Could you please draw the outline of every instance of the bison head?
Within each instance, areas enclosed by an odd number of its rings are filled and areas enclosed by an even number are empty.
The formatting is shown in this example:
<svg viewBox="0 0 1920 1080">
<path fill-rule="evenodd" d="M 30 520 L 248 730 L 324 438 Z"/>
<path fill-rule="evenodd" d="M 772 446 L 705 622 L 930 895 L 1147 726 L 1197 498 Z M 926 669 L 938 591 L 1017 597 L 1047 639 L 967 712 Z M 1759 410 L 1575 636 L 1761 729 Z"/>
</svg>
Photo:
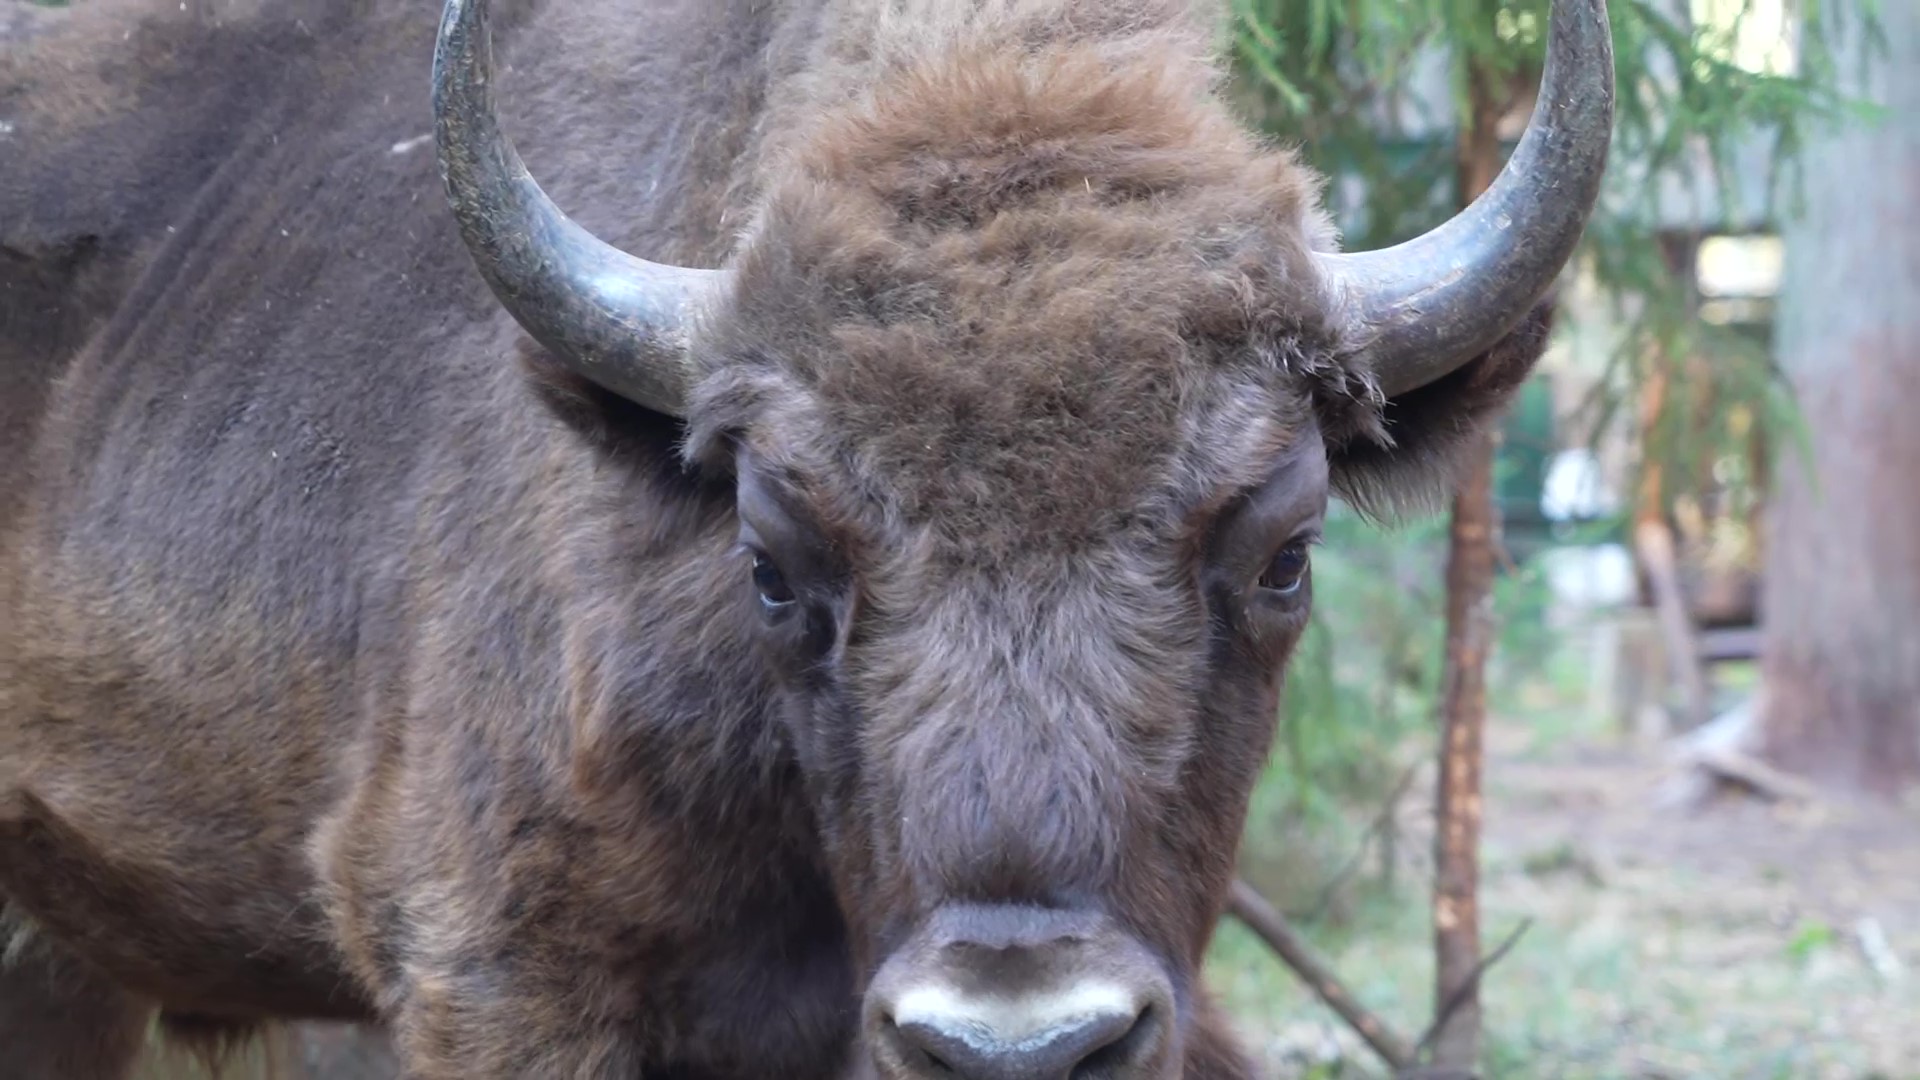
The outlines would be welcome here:
<svg viewBox="0 0 1920 1080">
<path fill-rule="evenodd" d="M 595 240 L 548 202 L 494 122 L 484 0 L 449 0 L 436 63 L 437 130 L 447 190 L 480 269 L 507 308 L 555 357 L 606 388 L 688 422 L 690 457 L 737 480 L 739 604 L 761 644 L 865 978 L 865 1046 L 884 1076 L 1175 1076 L 1192 1053 L 1197 968 L 1227 887 L 1249 792 L 1270 745 L 1281 674 L 1311 604 L 1310 557 L 1330 491 L 1363 498 L 1439 491 L 1441 451 L 1529 367 L 1538 345 L 1510 346 L 1577 241 L 1599 185 L 1611 115 L 1611 55 L 1603 0 L 1559 0 L 1540 100 L 1528 133 L 1492 191 L 1440 229 L 1386 252 L 1337 254 L 1317 205 L 1317 181 L 1290 156 L 1256 143 L 1209 93 L 1210 70 L 1174 31 L 1041 44 L 1010 14 L 932 33 L 817 110 L 768 153 L 756 215 L 730 266 L 706 271 L 650 264 Z"/>
</svg>

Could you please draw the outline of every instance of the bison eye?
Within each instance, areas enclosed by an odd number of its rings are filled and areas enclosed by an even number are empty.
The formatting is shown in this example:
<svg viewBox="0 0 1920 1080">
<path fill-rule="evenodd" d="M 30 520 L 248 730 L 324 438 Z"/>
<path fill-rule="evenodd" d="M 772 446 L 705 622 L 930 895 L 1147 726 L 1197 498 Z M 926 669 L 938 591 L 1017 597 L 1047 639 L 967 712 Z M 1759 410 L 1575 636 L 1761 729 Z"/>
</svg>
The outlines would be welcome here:
<svg viewBox="0 0 1920 1080">
<path fill-rule="evenodd" d="M 1282 596 L 1291 596 L 1300 591 L 1310 564 L 1307 540 L 1301 539 L 1290 542 L 1276 554 L 1258 580 L 1259 587 Z"/>
<path fill-rule="evenodd" d="M 752 578 L 764 606 L 770 610 L 782 609 L 793 603 L 796 598 L 793 590 L 778 567 L 764 554 L 756 552 L 753 557 Z"/>
</svg>

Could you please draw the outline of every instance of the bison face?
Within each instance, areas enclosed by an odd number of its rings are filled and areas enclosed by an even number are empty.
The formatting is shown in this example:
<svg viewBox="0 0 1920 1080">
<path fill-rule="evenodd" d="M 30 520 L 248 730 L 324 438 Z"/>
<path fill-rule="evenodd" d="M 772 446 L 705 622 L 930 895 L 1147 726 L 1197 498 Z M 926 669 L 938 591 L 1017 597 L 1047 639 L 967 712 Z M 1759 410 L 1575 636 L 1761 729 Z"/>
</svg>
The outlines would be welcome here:
<svg viewBox="0 0 1920 1080">
<path fill-rule="evenodd" d="M 738 456 L 740 595 L 781 689 L 781 718 L 803 771 L 870 987 L 864 1025 L 874 1058 L 887 1076 L 921 1076 L 939 1062 L 965 1076 L 1060 1075 L 1083 1063 L 1101 1077 L 1163 1076 L 1179 1059 L 1199 962 L 1229 878 L 1247 794 L 1269 748 L 1281 668 L 1305 624 L 1311 599 L 1310 553 L 1328 497 L 1325 445 L 1309 425 L 1276 449 L 1258 482 L 1175 512 L 1150 493 L 1086 496 L 1114 507 L 1112 532 L 1052 551 L 1035 524 L 1002 560 L 936 528 L 885 535 L 885 516 L 851 521 L 808 495 L 833 482 L 777 466 L 748 448 Z"/>
<path fill-rule="evenodd" d="M 840 42 L 826 68 L 781 85 L 776 119 L 762 124 L 749 227 L 720 269 L 662 266 L 613 249 L 564 216 L 533 181 L 494 119 L 484 0 L 448 0 L 435 62 L 436 138 L 448 196 L 477 266 L 508 310 L 563 365 L 612 392 L 687 421 L 689 460 L 737 479 L 739 617 L 751 622 L 853 936 L 870 1061 L 884 1075 L 1146 1080 L 1211 1060 L 1207 1075 L 1240 1074 L 1198 1036 L 1195 970 L 1225 893 L 1249 788 L 1268 751 L 1281 670 L 1308 617 L 1308 556 L 1330 488 L 1368 503 L 1428 500 L 1446 490 L 1451 451 L 1538 357 L 1540 334 L 1528 314 L 1572 251 L 1596 197 L 1612 119 L 1612 59 L 1603 0 L 1555 0 L 1548 62 L 1531 127 L 1493 188 L 1452 222 L 1385 252 L 1338 253 L 1306 168 L 1250 136 L 1219 98 L 1205 41 L 1169 20 L 1049 18 L 1050 5 L 987 5 L 978 18 L 848 20 L 847 33 L 896 37 Z"/>
</svg>

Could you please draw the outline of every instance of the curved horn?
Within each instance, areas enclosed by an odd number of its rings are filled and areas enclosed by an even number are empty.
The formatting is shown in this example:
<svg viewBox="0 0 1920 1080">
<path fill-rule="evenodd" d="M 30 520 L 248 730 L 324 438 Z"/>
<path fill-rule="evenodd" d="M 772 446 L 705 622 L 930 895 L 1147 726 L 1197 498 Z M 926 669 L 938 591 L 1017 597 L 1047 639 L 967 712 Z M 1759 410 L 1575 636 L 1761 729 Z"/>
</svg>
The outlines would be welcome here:
<svg viewBox="0 0 1920 1080">
<path fill-rule="evenodd" d="M 636 258 L 602 242 L 566 216 L 534 182 L 510 141 L 499 129 L 495 109 L 487 0 L 446 0 L 435 50 L 433 80 L 436 144 L 443 183 L 464 240 L 484 278 L 503 305 L 532 337 L 581 375 L 639 404 L 675 415 L 682 413 L 689 382 L 686 324 L 691 307 L 720 284 L 725 272 L 663 265 Z"/>
<path fill-rule="evenodd" d="M 1436 229 L 1397 246 L 1373 252 L 1316 255 L 1322 273 L 1350 305 L 1355 330 L 1382 389 L 1389 397 L 1423 386 L 1451 372 L 1499 341 L 1546 291 L 1574 250 L 1594 206 L 1608 154 L 1614 105 L 1613 53 L 1605 0 L 1554 0 L 1547 56 L 1539 95 L 1526 133 L 1493 185 L 1466 209 Z"/>
</svg>

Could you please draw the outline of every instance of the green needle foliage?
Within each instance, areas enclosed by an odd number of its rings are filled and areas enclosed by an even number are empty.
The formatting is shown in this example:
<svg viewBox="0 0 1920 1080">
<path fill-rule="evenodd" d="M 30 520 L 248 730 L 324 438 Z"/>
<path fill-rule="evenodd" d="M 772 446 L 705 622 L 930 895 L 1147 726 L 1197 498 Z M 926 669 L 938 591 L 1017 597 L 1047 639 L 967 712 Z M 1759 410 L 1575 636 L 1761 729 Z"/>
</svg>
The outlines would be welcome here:
<svg viewBox="0 0 1920 1080">
<path fill-rule="evenodd" d="M 1809 126 L 1855 122 L 1871 112 L 1835 91 L 1837 66 L 1870 58 L 1839 55 L 1831 42 L 1837 25 L 1820 0 L 1613 0 L 1609 7 L 1616 56 L 1617 120 L 1605 194 L 1575 262 L 1624 327 L 1583 430 L 1603 432 L 1656 369 L 1670 378 L 1665 410 L 1641 435 L 1645 457 L 1683 475 L 1747 449 L 1747 438 L 1793 428 L 1793 411 L 1769 359 L 1764 335 L 1699 317 L 1689 266 L 1672 266 L 1655 240 L 1660 201 L 1698 209 L 1694 226 L 1704 232 L 1765 231 L 1788 204 L 1797 155 Z M 1549 0 L 1233 0 L 1231 33 L 1241 101 L 1256 124 L 1291 143 L 1334 179 L 1329 200 L 1348 229 L 1349 248 L 1382 247 L 1430 228 L 1455 209 L 1454 144 L 1419 133 L 1452 130 L 1468 114 L 1470 66 L 1482 67 L 1517 98 L 1538 79 Z M 1439 56 L 1452 93 L 1439 102 L 1412 98 L 1407 87 L 1417 59 Z M 1741 177 L 1756 168 L 1766 170 L 1759 206 L 1743 206 Z M 1391 118 L 1410 112 L 1416 131 L 1400 129 Z M 1793 47 L 1778 45 L 1781 29 L 1792 28 Z M 1703 411 L 1733 422 L 1701 425 Z M 1871 0 L 1864 16 L 1877 33 Z"/>
<path fill-rule="evenodd" d="M 1661 466 L 1668 508 L 1712 490 L 1722 513 L 1737 515 L 1760 494 L 1766 450 L 1798 441 L 1791 394 L 1771 361 L 1764 319 L 1703 318 L 1692 267 L 1662 235 L 1767 233 L 1793 206 L 1796 157 L 1810 129 L 1872 118 L 1871 109 L 1836 92 L 1840 66 L 1871 62 L 1880 44 L 1872 0 L 1863 0 L 1870 55 L 1841 55 L 1829 0 L 1611 0 L 1609 10 L 1616 56 L 1616 126 L 1603 198 L 1573 263 L 1579 308 L 1562 303 L 1560 329 L 1572 329 L 1577 310 L 1605 312 L 1604 371 L 1572 425 L 1596 443 L 1605 433 L 1628 438 L 1642 466 Z M 1247 116 L 1329 176 L 1328 199 L 1352 250 L 1386 246 L 1432 228 L 1457 207 L 1454 136 L 1470 109 L 1469 70 L 1481 70 L 1496 94 L 1512 98 L 1507 149 L 1524 122 L 1544 52 L 1550 0 L 1230 0 L 1229 43 L 1236 66 L 1235 96 Z M 1440 667 L 1440 556 L 1445 530 L 1428 521 L 1386 532 L 1343 517 L 1316 558 L 1317 619 L 1293 666 L 1274 768 L 1256 798 L 1248 838 L 1249 869 L 1257 878 L 1265 861 L 1275 888 L 1302 868 L 1281 866 L 1302 844 L 1338 853 L 1358 839 L 1340 804 L 1373 804 L 1395 783 L 1410 735 L 1427 736 Z M 1502 580 L 1499 605 L 1537 606 L 1538 579 L 1524 569 Z M 1449 94 L 1420 96 L 1412 89 L 1419 73 L 1443 70 Z M 1658 412 L 1642 416 L 1642 389 L 1658 375 L 1666 382 Z"/>
</svg>

